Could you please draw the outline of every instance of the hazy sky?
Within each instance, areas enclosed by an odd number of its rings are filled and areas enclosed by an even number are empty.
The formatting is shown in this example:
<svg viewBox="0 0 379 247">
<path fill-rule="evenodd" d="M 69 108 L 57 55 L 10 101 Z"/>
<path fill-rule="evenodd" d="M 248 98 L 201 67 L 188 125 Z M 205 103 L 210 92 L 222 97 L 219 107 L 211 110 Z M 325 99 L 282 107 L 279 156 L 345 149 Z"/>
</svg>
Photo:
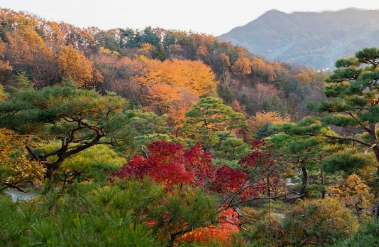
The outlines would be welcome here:
<svg viewBox="0 0 379 247">
<path fill-rule="evenodd" d="M 123 28 L 143 29 L 147 26 L 157 27 L 161 27 L 165 29 L 175 29 L 185 31 L 191 30 L 195 32 L 211 34 L 216 36 L 228 32 L 234 27 L 244 25 L 258 17 L 268 10 L 275 9 L 288 13 L 296 11 L 311 11 L 338 10 L 350 7 L 366 9 L 379 9 L 379 1 L 371 0 L 331 0 L 327 1 L 321 0 L 261 0 L 259 1 L 249 0 L 157 0 L 0 0 L 0 8 L 8 8 L 19 11 L 25 11 L 36 14 L 49 20 L 62 21 L 82 27 L 96 26 L 102 29 Z"/>
</svg>

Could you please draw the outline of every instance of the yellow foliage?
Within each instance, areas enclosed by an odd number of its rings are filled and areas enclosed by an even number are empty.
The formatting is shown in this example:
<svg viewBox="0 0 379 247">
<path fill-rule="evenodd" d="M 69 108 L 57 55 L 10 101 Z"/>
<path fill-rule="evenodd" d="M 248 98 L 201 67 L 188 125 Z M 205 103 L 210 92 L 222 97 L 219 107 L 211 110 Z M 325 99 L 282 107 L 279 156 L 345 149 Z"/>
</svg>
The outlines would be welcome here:
<svg viewBox="0 0 379 247">
<path fill-rule="evenodd" d="M 148 58 L 152 58 L 152 53 L 154 48 L 151 44 L 147 43 L 143 43 L 137 51 L 137 55 L 139 56 L 143 56 Z"/>
<path fill-rule="evenodd" d="M 370 193 L 369 188 L 361 179 L 357 174 L 351 174 L 348 178 L 337 185 L 329 187 L 330 193 L 333 196 L 340 198 L 343 203 L 349 208 L 353 210 L 357 210 L 357 207 L 362 208 L 370 208 L 373 200 L 373 195 Z"/>
<path fill-rule="evenodd" d="M 116 51 L 112 51 L 103 47 L 100 47 L 99 52 L 99 54 L 103 54 L 106 55 L 119 57 L 121 56 L 120 53 Z"/>
<path fill-rule="evenodd" d="M 8 187 L 18 188 L 21 186 L 28 184 L 35 184 L 40 183 L 43 177 L 44 173 L 44 169 L 42 164 L 35 161 L 31 161 L 26 157 L 27 151 L 21 139 L 24 136 L 19 136 L 14 132 L 10 130 L 6 129 L 0 129 L 0 185 Z"/>
<path fill-rule="evenodd" d="M 247 58 L 239 58 L 233 65 L 231 68 L 234 74 L 235 74 L 239 76 L 243 76 L 251 74 L 252 70 L 251 65 L 251 61 Z"/>
<path fill-rule="evenodd" d="M 3 91 L 3 87 L 0 83 L 0 102 L 5 100 L 7 98 L 7 94 Z"/>
<path fill-rule="evenodd" d="M 77 50 L 71 46 L 62 46 L 59 51 L 58 56 L 58 61 L 60 70 L 64 78 L 72 77 L 79 87 L 85 86 L 93 80 L 93 72 L 94 70 L 92 62 L 86 58 L 83 52 Z"/>
<path fill-rule="evenodd" d="M 290 122 L 290 118 L 288 116 L 286 117 L 282 117 L 278 112 L 274 111 L 272 112 L 257 112 L 256 115 L 248 119 L 248 123 L 247 128 L 248 138 L 252 138 L 250 137 L 258 130 L 268 123 L 279 123 Z"/>
<path fill-rule="evenodd" d="M 0 71 L 11 71 L 12 69 L 12 68 L 9 63 L 9 61 L 4 61 L 0 60 Z M 4 56 L 5 47 L 5 43 L 3 42 L 1 38 L 0 39 L 0 58 L 1 60 Z"/>
<path fill-rule="evenodd" d="M 27 64 L 31 64 L 37 55 L 46 52 L 46 48 L 43 39 L 39 36 L 37 32 L 31 28 L 24 28 L 22 29 L 13 31 L 6 33 L 6 38 L 8 42 L 7 47 L 8 53 L 11 54 L 12 64 L 16 65 Z"/>
<path fill-rule="evenodd" d="M 189 91 L 201 97 L 212 96 L 216 95 L 216 89 L 217 83 L 215 80 L 215 76 L 210 67 L 199 61 L 187 61 L 189 60 L 182 61 L 174 59 L 173 61 L 166 60 L 162 62 L 155 60 L 143 59 L 147 70 L 145 74 L 141 76 L 137 76 L 135 80 L 142 85 L 148 87 L 155 84 L 165 84 L 184 88 Z"/>
<path fill-rule="evenodd" d="M 298 74 L 294 76 L 294 80 L 295 79 L 299 80 L 302 85 L 311 85 L 313 76 L 316 74 L 314 70 L 312 69 L 308 70 L 301 70 Z"/>
<path fill-rule="evenodd" d="M 171 126 L 177 129 L 186 121 L 185 112 L 189 110 L 194 103 L 198 102 L 200 97 L 216 95 L 216 89 L 217 83 L 215 80 L 215 76 L 210 67 L 199 61 L 181 61 L 175 59 L 171 61 L 167 60 L 163 62 L 156 60 L 150 60 L 145 57 L 141 59 L 144 66 L 145 74 L 138 73 L 132 78 L 144 89 L 145 93 L 142 99 L 146 107 L 154 111 L 159 114 L 169 114 L 168 122 Z"/>
</svg>

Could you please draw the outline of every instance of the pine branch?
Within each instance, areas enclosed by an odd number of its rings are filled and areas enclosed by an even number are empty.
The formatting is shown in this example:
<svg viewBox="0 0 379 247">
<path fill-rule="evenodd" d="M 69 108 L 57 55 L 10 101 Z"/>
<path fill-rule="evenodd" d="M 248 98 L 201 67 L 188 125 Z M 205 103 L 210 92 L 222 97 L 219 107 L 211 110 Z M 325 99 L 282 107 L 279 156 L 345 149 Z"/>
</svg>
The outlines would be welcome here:
<svg viewBox="0 0 379 247">
<path fill-rule="evenodd" d="M 370 147 L 372 144 L 365 142 L 355 138 L 345 137 L 334 136 L 328 135 L 321 135 L 329 139 L 342 140 L 351 141 L 359 143 L 366 146 Z"/>
</svg>

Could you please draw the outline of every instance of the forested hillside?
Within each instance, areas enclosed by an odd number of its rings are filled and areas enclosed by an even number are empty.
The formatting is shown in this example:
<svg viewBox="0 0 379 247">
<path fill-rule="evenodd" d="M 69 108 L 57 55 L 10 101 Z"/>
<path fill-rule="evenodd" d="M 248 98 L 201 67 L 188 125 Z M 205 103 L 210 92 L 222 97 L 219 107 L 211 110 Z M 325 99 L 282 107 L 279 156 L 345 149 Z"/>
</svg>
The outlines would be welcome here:
<svg viewBox="0 0 379 247">
<path fill-rule="evenodd" d="M 379 49 L 374 47 L 358 50 L 353 57 L 339 59 L 335 64 L 338 69 L 327 74 L 283 63 L 272 62 L 250 53 L 243 48 L 207 35 L 180 31 L 146 28 L 142 30 L 123 29 L 103 30 L 94 27 L 83 29 L 68 24 L 48 21 L 31 14 L 0 9 L 0 246 L 300 246 L 374 246 L 378 240 L 379 194 L 378 178 L 379 170 L 378 124 L 379 120 Z M 12 202 L 7 194 L 18 195 L 16 191 L 33 196 L 32 200 Z"/>
<path fill-rule="evenodd" d="M 37 88 L 54 85 L 69 77 L 76 81 L 79 87 L 94 88 L 102 92 L 110 90 L 147 108 L 154 102 L 160 101 L 164 104 L 177 100 L 198 102 L 198 97 L 217 94 L 229 105 L 235 100 L 251 115 L 260 111 L 277 111 L 284 116 L 298 117 L 305 115 L 304 103 L 308 98 L 318 99 L 322 98 L 321 93 L 323 76 L 311 70 L 267 61 L 248 52 L 243 48 L 219 40 L 211 36 L 178 31 L 147 28 L 143 30 L 120 29 L 103 31 L 96 28 L 81 29 L 69 24 L 49 22 L 31 14 L 19 13 L 9 10 L 1 10 L 1 42 L 2 61 L 9 66 L 3 68 L 3 74 L 5 81 L 23 73 Z M 171 88 L 172 96 L 161 96 L 163 87 Z M 174 109 L 155 109 L 156 112 L 165 113 Z M 148 85 L 144 82 L 154 80 L 154 85 Z M 197 84 L 208 84 L 214 85 L 201 85 L 202 89 Z"/>
</svg>

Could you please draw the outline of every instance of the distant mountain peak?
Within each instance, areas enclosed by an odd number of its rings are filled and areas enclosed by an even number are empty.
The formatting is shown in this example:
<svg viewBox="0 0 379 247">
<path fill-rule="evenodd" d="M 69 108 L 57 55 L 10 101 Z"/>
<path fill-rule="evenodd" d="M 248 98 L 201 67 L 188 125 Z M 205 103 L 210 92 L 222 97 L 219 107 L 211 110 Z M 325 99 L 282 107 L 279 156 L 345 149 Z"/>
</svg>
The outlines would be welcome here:
<svg viewBox="0 0 379 247">
<path fill-rule="evenodd" d="M 365 10 L 352 7 L 336 11 L 308 12 L 297 12 L 287 13 L 277 10 L 269 10 L 256 19 L 243 26 L 235 28 L 228 33 L 221 35 L 219 38 L 247 48 L 250 51 L 255 54 L 266 57 L 267 59 L 303 65 L 317 69 L 333 68 L 336 60 L 341 57 L 346 57 L 354 55 L 355 51 L 365 47 L 379 46 L 379 10 Z"/>
</svg>

